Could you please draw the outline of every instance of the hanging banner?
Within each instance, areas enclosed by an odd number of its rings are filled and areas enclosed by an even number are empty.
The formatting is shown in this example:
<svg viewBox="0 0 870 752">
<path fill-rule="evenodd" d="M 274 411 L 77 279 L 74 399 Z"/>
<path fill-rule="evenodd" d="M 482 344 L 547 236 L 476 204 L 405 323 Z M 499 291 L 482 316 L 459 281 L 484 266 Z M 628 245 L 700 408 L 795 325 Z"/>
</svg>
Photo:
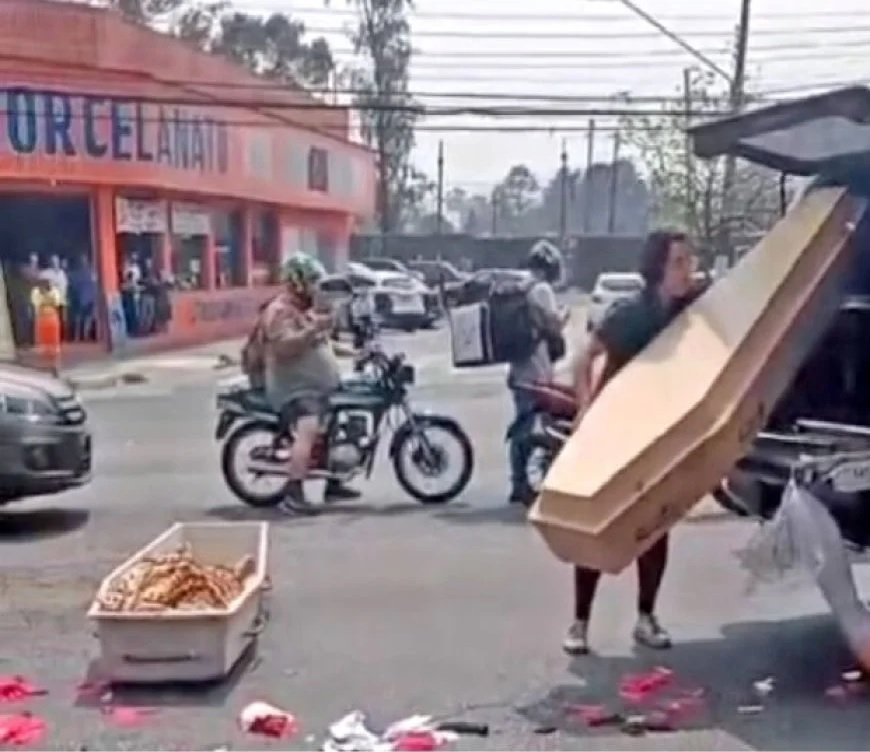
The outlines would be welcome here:
<svg viewBox="0 0 870 752">
<path fill-rule="evenodd" d="M 171 203 L 171 226 L 173 235 L 190 237 L 195 236 L 207 236 L 212 234 L 212 220 L 210 211 L 202 207 L 191 204 Z"/>
<path fill-rule="evenodd" d="M 160 234 L 167 232 L 167 206 L 165 201 L 153 201 L 116 197 L 116 232 L 120 233 L 141 234 L 151 233 Z"/>
</svg>

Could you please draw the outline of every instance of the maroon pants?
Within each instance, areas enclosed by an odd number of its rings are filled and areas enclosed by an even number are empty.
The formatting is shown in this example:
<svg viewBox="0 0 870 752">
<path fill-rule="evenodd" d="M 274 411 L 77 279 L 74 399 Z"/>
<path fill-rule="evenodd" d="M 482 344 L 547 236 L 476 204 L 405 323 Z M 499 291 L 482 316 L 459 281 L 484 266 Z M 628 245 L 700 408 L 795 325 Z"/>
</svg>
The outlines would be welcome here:
<svg viewBox="0 0 870 752">
<path fill-rule="evenodd" d="M 654 545 L 637 559 L 638 578 L 638 611 L 642 614 L 653 614 L 658 593 L 667 563 L 668 549 L 668 536 L 664 535 Z M 575 602 L 575 618 L 579 621 L 588 621 L 601 572 L 581 567 L 575 567 L 574 574 Z"/>
</svg>

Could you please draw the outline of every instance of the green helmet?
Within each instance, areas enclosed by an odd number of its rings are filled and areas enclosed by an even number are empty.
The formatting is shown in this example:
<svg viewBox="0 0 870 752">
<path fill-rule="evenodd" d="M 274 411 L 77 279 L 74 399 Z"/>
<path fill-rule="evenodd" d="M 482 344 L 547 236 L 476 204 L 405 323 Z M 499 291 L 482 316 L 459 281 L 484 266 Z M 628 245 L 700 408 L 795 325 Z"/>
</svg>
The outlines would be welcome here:
<svg viewBox="0 0 870 752">
<path fill-rule="evenodd" d="M 285 283 L 292 283 L 299 286 L 307 286 L 315 284 L 325 275 L 325 269 L 319 260 L 309 254 L 298 252 L 283 262 L 281 269 L 281 281 Z"/>
</svg>

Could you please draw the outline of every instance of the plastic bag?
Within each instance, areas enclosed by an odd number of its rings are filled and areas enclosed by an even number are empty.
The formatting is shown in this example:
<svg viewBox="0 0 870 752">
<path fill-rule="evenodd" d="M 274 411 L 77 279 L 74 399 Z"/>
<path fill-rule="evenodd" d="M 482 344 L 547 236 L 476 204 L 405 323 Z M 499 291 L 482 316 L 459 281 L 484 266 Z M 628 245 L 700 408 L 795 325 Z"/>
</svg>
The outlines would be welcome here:
<svg viewBox="0 0 870 752">
<path fill-rule="evenodd" d="M 782 503 L 768 530 L 762 530 L 744 554 L 744 562 L 757 577 L 793 569 L 802 570 L 817 583 L 851 648 L 864 668 L 870 668 L 870 613 L 859 599 L 848 555 L 836 522 L 823 504 L 810 492 L 791 480 L 785 490 Z"/>
<path fill-rule="evenodd" d="M 800 505 L 800 490 L 796 484 L 788 483 L 782 501 L 774 517 L 768 522 L 763 524 L 752 537 L 745 548 L 737 553 L 742 565 L 749 573 L 748 591 L 753 592 L 760 583 L 782 582 L 787 579 L 806 581 L 808 573 L 798 566 L 798 552 L 793 528 L 796 507 Z"/>
</svg>

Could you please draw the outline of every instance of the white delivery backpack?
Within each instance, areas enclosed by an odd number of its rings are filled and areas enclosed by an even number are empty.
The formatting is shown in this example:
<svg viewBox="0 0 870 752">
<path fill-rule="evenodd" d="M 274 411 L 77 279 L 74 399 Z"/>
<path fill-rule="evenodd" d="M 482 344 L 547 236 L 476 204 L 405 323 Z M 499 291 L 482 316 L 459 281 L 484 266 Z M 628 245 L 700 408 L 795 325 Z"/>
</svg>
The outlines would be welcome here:
<svg viewBox="0 0 870 752">
<path fill-rule="evenodd" d="M 529 297 L 531 283 L 508 281 L 492 285 L 487 291 L 481 294 L 482 299 L 451 309 L 449 317 L 451 330 L 453 365 L 458 368 L 520 362 L 529 358 L 542 341 L 538 324 L 539 315 Z"/>
<path fill-rule="evenodd" d="M 489 307 L 487 303 L 474 303 L 468 305 L 457 307 L 451 310 L 449 316 L 453 366 L 459 368 L 489 365 L 493 363 L 489 321 Z"/>
</svg>

